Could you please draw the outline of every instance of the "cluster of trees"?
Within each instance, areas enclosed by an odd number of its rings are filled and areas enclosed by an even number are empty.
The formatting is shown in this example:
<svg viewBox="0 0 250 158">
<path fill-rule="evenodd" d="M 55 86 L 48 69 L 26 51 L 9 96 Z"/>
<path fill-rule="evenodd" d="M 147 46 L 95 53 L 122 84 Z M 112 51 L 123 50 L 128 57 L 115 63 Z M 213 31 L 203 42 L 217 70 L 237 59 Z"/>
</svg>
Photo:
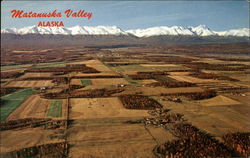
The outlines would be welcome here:
<svg viewBox="0 0 250 158">
<path fill-rule="evenodd" d="M 1 72 L 1 79 L 16 78 L 17 78 L 24 74 L 23 72 L 15 71 L 9 71 L 5 72 Z"/>
<path fill-rule="evenodd" d="M 63 72 L 64 74 L 74 72 L 91 73 L 97 73 L 101 72 L 91 67 L 87 67 L 86 65 L 82 64 L 78 66 L 72 65 L 74 66 L 68 66 L 68 65 L 64 67 L 43 67 L 39 68 L 33 67 L 26 70 L 24 71 L 27 72 L 57 72 L 61 73 Z"/>
<path fill-rule="evenodd" d="M 22 88 L 16 87 L 1 87 L 1 91 L 0 89 L 1 93 L 0 92 L 1 96 L 3 96 L 14 92 L 21 89 Z M 3 101 L 1 98 L 1 103 L 3 106 L 2 102 L 3 104 L 2 100 Z"/>
<path fill-rule="evenodd" d="M 153 79 L 154 77 L 152 75 L 148 74 L 137 74 L 133 75 L 130 75 L 128 76 L 134 80 L 140 80 L 149 79 Z"/>
<path fill-rule="evenodd" d="M 151 109 L 160 108 L 163 106 L 155 100 L 151 98 L 147 97 L 149 96 L 135 95 L 121 95 L 123 96 L 119 96 L 119 98 L 123 104 L 124 107 L 128 109 Z"/>
<path fill-rule="evenodd" d="M 2 53 L 1 51 L 2 60 L 1 61 L 1 65 L 20 64 L 31 64 L 44 63 L 53 62 L 70 61 L 77 60 L 80 56 L 82 59 L 82 55 L 81 52 L 75 52 L 73 53 L 62 50 L 56 49 L 44 51 L 30 51 L 24 52 L 26 51 L 20 52 L 14 52 L 7 50 L 3 49 L 6 50 Z M 29 48 L 28 48 L 24 50 L 29 50 Z M 88 58 L 90 57 L 85 57 Z"/>
<path fill-rule="evenodd" d="M 143 72 L 137 72 L 138 75 L 168 75 L 168 72 L 166 71 L 147 71 Z"/>
<path fill-rule="evenodd" d="M 175 64 L 176 62 L 177 64 L 184 63 L 188 63 L 193 61 L 195 59 L 188 58 L 177 56 L 150 56 L 148 57 L 148 56 L 144 58 L 146 59 L 153 62 L 163 62 Z"/>
<path fill-rule="evenodd" d="M 249 157 L 250 155 L 250 133 L 248 132 L 237 132 L 235 133 L 230 133 L 226 134 L 222 137 L 225 144 L 233 149 L 238 151 L 241 155 L 245 157 Z"/>
<path fill-rule="evenodd" d="M 201 131 L 196 127 L 188 123 L 177 123 L 179 124 L 174 124 L 172 128 L 173 134 L 176 135 L 179 139 L 171 141 L 167 141 L 167 142 L 155 148 L 155 152 L 165 157 L 232 157 L 239 156 L 235 151 L 227 147 L 225 144 L 221 143 L 209 134 L 203 131 Z"/>
<path fill-rule="evenodd" d="M 147 85 L 150 86 L 155 87 L 160 86 L 170 88 L 185 87 L 192 87 L 196 86 L 196 84 L 187 82 L 175 81 L 160 81 L 162 82 L 157 82 L 149 84 Z"/>
<path fill-rule="evenodd" d="M 227 58 L 219 57 L 215 57 L 216 59 L 226 61 L 232 61 L 245 62 L 249 62 L 250 60 L 249 58 Z"/>
<path fill-rule="evenodd" d="M 44 119 L 46 118 L 26 118 L 24 119 L 12 120 L 8 121 L 4 121 L 0 122 L 0 130 L 7 130 L 16 128 L 31 127 L 35 127 L 39 126 L 44 125 L 50 121 L 52 120 L 48 118 Z"/>
<path fill-rule="evenodd" d="M 70 78 L 75 78 L 80 79 L 89 78 L 87 79 L 92 78 L 123 78 L 123 76 L 119 75 L 115 75 L 117 74 L 113 75 L 97 75 L 91 76 L 93 75 L 85 76 L 73 76 Z"/>
<path fill-rule="evenodd" d="M 27 77 L 25 78 L 21 79 L 23 80 L 51 80 L 55 78 L 53 77 Z"/>
<path fill-rule="evenodd" d="M 66 77 L 54 77 L 52 81 L 54 83 L 56 83 L 61 84 L 59 83 L 68 84 L 70 82 L 70 78 Z"/>
<path fill-rule="evenodd" d="M 67 157 L 68 151 L 68 145 L 65 141 L 63 142 L 53 143 L 40 145 L 36 146 L 33 146 L 28 148 L 24 148 L 19 150 L 15 150 L 7 153 L 3 153 L 2 157 L 16 157 L 20 158 L 35 157 L 53 158 L 60 157 L 60 158 Z"/>
<path fill-rule="evenodd" d="M 70 97 L 75 98 L 81 97 L 86 98 L 104 97 L 108 97 L 115 93 L 119 93 L 125 90 L 117 88 L 111 89 L 107 89 L 103 88 L 101 89 L 97 89 L 87 90 L 71 91 L 70 93 Z"/>
<path fill-rule="evenodd" d="M 69 95 L 69 91 L 71 91 L 67 88 L 60 91 L 61 92 L 51 93 L 47 93 L 43 94 L 43 97 L 47 99 L 66 99 Z"/>
<path fill-rule="evenodd" d="M 202 92 L 199 92 L 188 94 L 185 96 L 193 100 L 199 100 L 211 98 L 216 96 L 217 95 L 216 91 L 212 90 L 206 90 Z"/>
<path fill-rule="evenodd" d="M 217 95 L 216 91 L 212 90 L 205 90 L 202 92 L 198 92 L 182 93 L 166 94 L 160 94 L 163 96 L 183 96 L 193 100 L 198 100 L 207 99 L 217 96 Z"/>
<path fill-rule="evenodd" d="M 200 62 L 197 62 L 193 63 L 189 63 L 185 64 L 185 66 L 193 69 L 202 70 L 202 69 L 206 70 L 210 70 L 225 71 L 244 71 L 245 69 L 249 69 L 249 66 L 245 65 L 239 66 L 233 66 L 225 64 L 212 64 Z"/>
<path fill-rule="evenodd" d="M 192 76 L 203 79 L 213 79 L 222 80 L 235 81 L 239 81 L 239 80 L 231 78 L 227 76 L 217 75 L 219 74 L 210 73 L 199 72 L 190 74 Z"/>
</svg>

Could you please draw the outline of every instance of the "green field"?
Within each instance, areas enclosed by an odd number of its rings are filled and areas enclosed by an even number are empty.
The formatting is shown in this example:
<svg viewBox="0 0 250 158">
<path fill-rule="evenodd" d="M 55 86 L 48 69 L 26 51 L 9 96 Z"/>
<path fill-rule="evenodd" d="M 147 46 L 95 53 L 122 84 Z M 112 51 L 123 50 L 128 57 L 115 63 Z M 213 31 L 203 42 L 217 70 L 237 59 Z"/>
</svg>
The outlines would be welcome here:
<svg viewBox="0 0 250 158">
<path fill-rule="evenodd" d="M 55 100 L 52 102 L 51 103 L 48 110 L 47 116 L 56 117 L 61 117 L 62 113 L 62 100 Z"/>
<path fill-rule="evenodd" d="M 152 69 L 155 70 L 180 70 L 187 69 L 185 67 L 180 65 L 175 65 L 177 66 L 153 66 L 147 67 Z"/>
<path fill-rule="evenodd" d="M 140 65 L 121 65 L 123 66 L 119 66 L 111 67 L 112 70 L 121 72 L 122 71 L 139 71 L 152 70 L 152 68 L 148 67 L 144 67 Z"/>
<path fill-rule="evenodd" d="M 54 62 L 56 63 L 43 63 L 32 65 L 34 67 L 57 67 L 64 66 L 67 64 L 65 63 L 60 63 L 62 62 L 58 63 Z"/>
<path fill-rule="evenodd" d="M 93 84 L 92 83 L 91 80 L 82 79 L 80 80 L 82 85 L 84 86 L 88 86 Z"/>
<path fill-rule="evenodd" d="M 2 65 L 1 70 L 8 70 L 22 68 L 26 68 L 32 66 L 31 64 L 25 64 L 21 65 L 15 65 L 3 66 Z"/>
<path fill-rule="evenodd" d="M 8 117 L 10 113 L 14 111 L 17 107 L 23 103 L 26 98 L 32 94 L 32 89 L 24 89 L 26 90 L 21 90 L 11 94 L 7 95 L 3 97 L 1 97 L 0 115 L 0 120 L 3 121 Z"/>
<path fill-rule="evenodd" d="M 31 65 L 33 64 L 29 64 L 15 65 L 3 66 L 2 65 L 1 70 L 6 70 L 17 69 L 21 68 L 36 67 L 50 67 L 65 66 L 66 64 L 67 63 L 63 63 L 59 62 L 61 63 L 42 63 Z"/>
<path fill-rule="evenodd" d="M 132 79 L 127 75 L 125 75 L 123 76 L 125 80 L 129 82 L 131 84 L 136 86 L 140 86 L 140 83 L 139 83 Z"/>
</svg>

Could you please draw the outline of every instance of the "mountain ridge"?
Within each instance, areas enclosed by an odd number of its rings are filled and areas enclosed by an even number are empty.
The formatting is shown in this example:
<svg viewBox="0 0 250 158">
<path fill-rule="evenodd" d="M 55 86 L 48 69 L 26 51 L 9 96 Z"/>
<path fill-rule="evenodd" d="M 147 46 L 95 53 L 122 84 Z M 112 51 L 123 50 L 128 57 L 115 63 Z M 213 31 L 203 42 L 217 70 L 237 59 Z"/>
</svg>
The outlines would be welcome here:
<svg viewBox="0 0 250 158">
<path fill-rule="evenodd" d="M 139 29 L 127 30 L 125 31 L 120 28 L 116 26 L 82 26 L 76 25 L 78 26 L 70 27 L 42 27 L 32 26 L 24 27 L 19 29 L 13 28 L 2 29 L 0 34 L 18 34 L 22 35 L 29 34 L 48 34 L 59 35 L 57 34 L 64 35 L 116 35 L 114 36 L 120 35 L 135 36 L 140 38 L 142 37 L 146 37 L 166 35 L 181 36 L 179 35 L 196 36 L 228 36 L 249 37 L 250 35 L 250 29 L 248 28 L 235 29 L 223 31 L 214 31 L 204 25 L 200 25 L 195 27 L 190 26 L 186 27 L 180 26 L 170 26 L 172 27 L 164 26 L 152 27 L 144 29 Z"/>
</svg>

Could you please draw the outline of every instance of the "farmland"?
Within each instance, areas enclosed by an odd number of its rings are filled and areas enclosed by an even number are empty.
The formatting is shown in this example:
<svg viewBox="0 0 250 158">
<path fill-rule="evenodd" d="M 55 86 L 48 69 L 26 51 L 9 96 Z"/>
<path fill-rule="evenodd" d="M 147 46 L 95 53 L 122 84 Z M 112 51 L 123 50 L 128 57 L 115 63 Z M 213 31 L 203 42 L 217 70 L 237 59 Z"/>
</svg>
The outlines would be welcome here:
<svg viewBox="0 0 250 158">
<path fill-rule="evenodd" d="M 250 59 L 245 54 L 250 51 L 250 47 L 243 44 L 234 45 L 235 49 L 231 50 L 232 46 L 228 44 L 217 45 L 212 43 L 207 45 L 194 45 L 144 46 L 120 48 L 89 48 L 82 46 L 27 50 L 7 49 L 1 52 L 4 56 L 2 61 L 1 78 L 1 90 L 0 157 L 14 157 L 13 155 L 40 157 L 70 157 L 74 158 L 89 157 L 105 158 L 110 157 L 142 158 L 181 157 L 187 153 L 192 157 L 240 157 L 250 156 L 249 146 L 250 128 L 249 118 L 250 108 L 249 100 L 250 92 L 249 75 L 250 67 L 246 59 Z M 240 57 L 245 58 L 233 58 L 228 55 L 230 53 Z M 233 50 L 237 50 L 237 55 Z"/>
<path fill-rule="evenodd" d="M 0 109 L 1 113 L 1 121 L 5 120 L 8 116 L 10 114 L 21 104 L 24 102 L 25 98 L 32 94 L 32 90 L 31 89 L 27 89 L 25 90 L 21 90 L 17 92 L 7 95 L 8 96 L 1 97 L 1 105 Z"/>
<path fill-rule="evenodd" d="M 82 79 L 80 80 L 82 85 L 85 86 L 91 85 L 93 83 L 89 80 L 86 80 Z"/>
<path fill-rule="evenodd" d="M 13 112 L 9 115 L 8 120 L 13 120 L 17 119 L 30 118 L 35 117 L 40 118 L 44 118 L 45 116 L 46 111 L 49 103 L 49 100 L 43 99 L 36 95 L 33 95 L 28 98 Z"/>
<path fill-rule="evenodd" d="M 47 116 L 57 117 L 61 117 L 62 113 L 62 100 L 55 100 L 53 101 L 52 101 L 49 107 L 48 111 Z"/>
<path fill-rule="evenodd" d="M 8 85 L 7 83 L 6 87 L 25 87 L 23 88 L 28 87 L 43 87 L 52 86 L 52 84 L 50 80 L 42 80 L 38 81 L 11 81 Z"/>
</svg>

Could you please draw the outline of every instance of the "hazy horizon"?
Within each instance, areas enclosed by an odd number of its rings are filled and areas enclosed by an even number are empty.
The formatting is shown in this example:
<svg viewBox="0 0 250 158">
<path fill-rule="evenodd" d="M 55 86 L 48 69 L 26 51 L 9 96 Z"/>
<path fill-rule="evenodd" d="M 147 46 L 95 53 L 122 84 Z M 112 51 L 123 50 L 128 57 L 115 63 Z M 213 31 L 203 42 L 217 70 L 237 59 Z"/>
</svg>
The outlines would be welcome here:
<svg viewBox="0 0 250 158">
<path fill-rule="evenodd" d="M 63 21 L 65 27 L 72 27 L 77 25 L 84 26 L 117 26 L 124 30 L 139 29 L 143 29 L 151 27 L 166 26 L 170 27 L 173 26 L 182 26 L 186 27 L 191 26 L 195 27 L 199 25 L 205 25 L 209 28 L 215 31 L 222 31 L 243 28 L 249 28 L 249 16 L 248 12 L 249 2 L 245 1 L 166 1 L 92 1 L 94 2 L 86 1 L 11 1 L 2 1 L 1 16 L 2 23 L 1 24 L 1 28 L 23 28 L 23 27 L 36 25 L 40 21 Z M 89 20 L 85 18 L 68 18 L 64 17 L 58 18 L 11 18 L 11 14 L 10 11 L 14 9 L 23 10 L 26 12 L 30 12 L 30 11 L 42 13 L 47 12 L 53 12 L 56 8 L 58 12 L 62 12 L 67 9 L 71 9 L 75 11 L 83 10 L 93 13 L 93 17 Z"/>
</svg>

